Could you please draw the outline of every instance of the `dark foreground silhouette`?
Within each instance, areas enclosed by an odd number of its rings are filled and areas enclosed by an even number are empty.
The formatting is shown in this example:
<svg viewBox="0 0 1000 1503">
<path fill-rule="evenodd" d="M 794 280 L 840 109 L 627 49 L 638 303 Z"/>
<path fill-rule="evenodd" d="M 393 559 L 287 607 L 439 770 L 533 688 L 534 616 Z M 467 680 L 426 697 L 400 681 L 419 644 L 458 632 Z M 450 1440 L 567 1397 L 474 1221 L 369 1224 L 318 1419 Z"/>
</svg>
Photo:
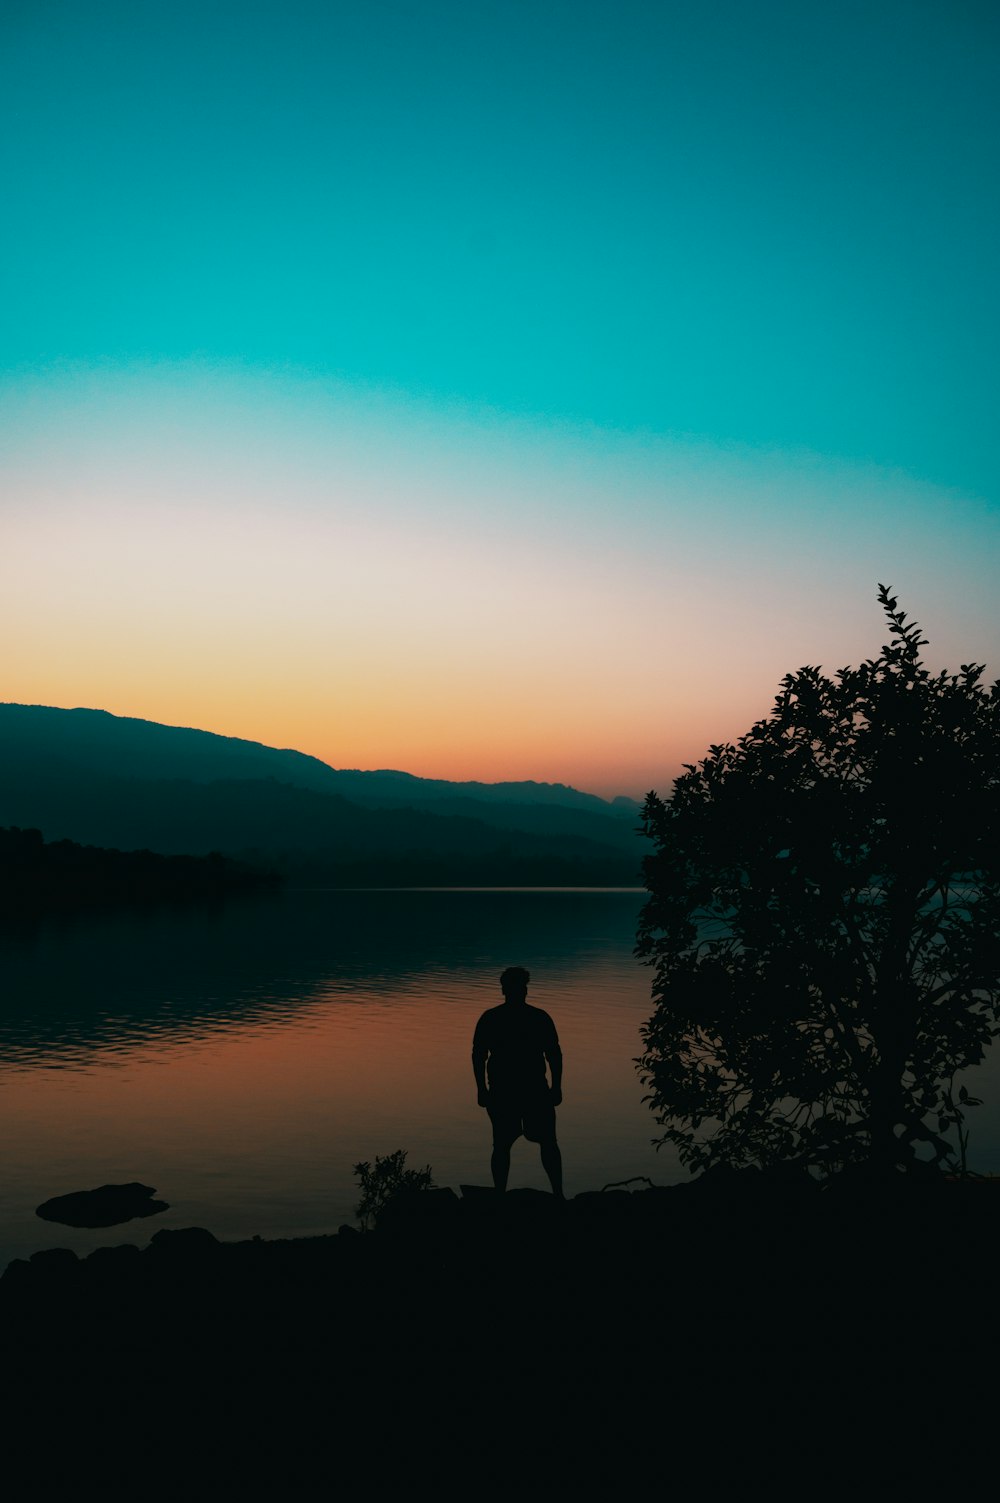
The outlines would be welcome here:
<svg viewBox="0 0 1000 1503">
<path fill-rule="evenodd" d="M 499 978 L 505 1002 L 481 1014 L 473 1036 L 472 1061 L 480 1106 L 487 1109 L 493 1130 L 491 1169 L 495 1190 L 506 1191 L 512 1146 L 520 1135 L 540 1146 L 541 1160 L 555 1196 L 562 1198 L 562 1162 L 556 1136 L 555 1108 L 560 1104 L 563 1061 L 556 1029 L 548 1013 L 526 1003 L 530 974 L 524 967 L 508 967 Z M 552 1082 L 545 1077 L 547 1065 Z"/>
<path fill-rule="evenodd" d="M 269 1493 L 323 1480 L 331 1491 L 367 1485 L 375 1497 L 399 1487 L 465 1497 L 536 1496 L 532 1489 L 642 1497 L 655 1480 L 673 1496 L 729 1496 L 733 1477 L 811 1496 L 842 1472 L 863 1483 L 905 1488 L 926 1473 L 938 1442 L 951 1461 L 987 1439 L 978 1399 L 992 1403 L 988 1372 L 999 1332 L 994 1286 L 1000 1182 L 910 1178 L 817 1185 L 807 1177 L 717 1172 L 677 1187 L 584 1194 L 562 1203 L 543 1191 L 427 1190 L 387 1205 L 374 1231 L 290 1241 L 221 1244 L 204 1228 L 156 1232 L 148 1249 L 108 1246 L 83 1259 L 57 1248 L 11 1264 L 0 1281 L 0 1339 L 5 1356 L 9 1445 L 20 1444 L 24 1423 L 42 1428 L 48 1449 L 31 1453 L 49 1477 L 62 1461 L 81 1476 L 122 1474 L 124 1455 L 171 1476 L 194 1464 L 204 1489 L 246 1480 Z M 933 1396 L 952 1413 L 939 1425 L 926 1421 Z"/>
</svg>

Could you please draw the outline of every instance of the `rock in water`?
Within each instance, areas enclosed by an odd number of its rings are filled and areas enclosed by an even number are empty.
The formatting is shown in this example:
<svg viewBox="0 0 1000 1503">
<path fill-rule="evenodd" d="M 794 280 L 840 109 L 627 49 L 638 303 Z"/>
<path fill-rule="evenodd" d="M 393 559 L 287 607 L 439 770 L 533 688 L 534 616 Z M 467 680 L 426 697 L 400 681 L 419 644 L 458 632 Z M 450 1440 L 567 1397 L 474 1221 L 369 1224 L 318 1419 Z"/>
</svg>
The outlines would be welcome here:
<svg viewBox="0 0 1000 1503">
<path fill-rule="evenodd" d="M 36 1215 L 42 1219 L 64 1225 L 79 1228 L 98 1228 L 120 1224 L 133 1219 L 154 1215 L 169 1208 L 167 1203 L 151 1199 L 156 1189 L 135 1182 L 122 1185 L 104 1185 L 92 1190 L 80 1191 L 52 1198 L 36 1208 Z"/>
</svg>

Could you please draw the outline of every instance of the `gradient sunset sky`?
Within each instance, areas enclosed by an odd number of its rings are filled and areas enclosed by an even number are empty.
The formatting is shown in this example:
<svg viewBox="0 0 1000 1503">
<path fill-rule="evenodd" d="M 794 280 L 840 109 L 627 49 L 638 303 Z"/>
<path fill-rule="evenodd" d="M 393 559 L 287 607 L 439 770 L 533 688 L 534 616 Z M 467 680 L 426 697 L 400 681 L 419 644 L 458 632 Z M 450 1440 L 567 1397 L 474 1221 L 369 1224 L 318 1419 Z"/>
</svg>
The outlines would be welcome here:
<svg viewBox="0 0 1000 1503">
<path fill-rule="evenodd" d="M 973 660 L 1000 674 L 997 221 L 1000 8 L 991 0 L 705 0 L 701 3 L 269 0 L 7 0 L 0 51 L 4 219 L 0 355 L 0 700 L 104 709 L 302 749 L 340 767 L 397 767 L 431 777 L 565 781 L 607 795 L 666 789 L 679 768 L 767 711 L 782 674 L 807 662 L 833 669 L 876 653 L 886 636 L 875 586 L 888 581 L 924 627 L 932 669 Z"/>
</svg>

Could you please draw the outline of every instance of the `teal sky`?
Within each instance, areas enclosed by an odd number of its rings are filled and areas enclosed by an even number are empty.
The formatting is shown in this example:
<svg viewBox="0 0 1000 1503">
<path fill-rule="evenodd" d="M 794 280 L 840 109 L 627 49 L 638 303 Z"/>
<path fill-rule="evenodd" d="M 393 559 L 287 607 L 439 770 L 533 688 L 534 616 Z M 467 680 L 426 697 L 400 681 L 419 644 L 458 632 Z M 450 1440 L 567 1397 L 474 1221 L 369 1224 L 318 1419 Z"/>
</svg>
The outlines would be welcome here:
<svg viewBox="0 0 1000 1503">
<path fill-rule="evenodd" d="M 638 466 L 644 518 L 657 508 L 656 467 L 727 465 L 730 517 L 750 506 L 759 543 L 773 565 L 788 537 L 788 571 L 821 563 L 788 518 L 798 464 L 813 498 L 829 473 L 824 528 L 871 509 L 864 476 L 892 477 L 880 543 L 848 604 L 874 599 L 874 578 L 894 575 L 883 539 L 910 529 L 898 565 L 922 559 L 928 578 L 952 513 L 948 581 L 953 593 L 967 559 L 977 610 L 988 610 L 981 572 L 998 547 L 998 6 L 982 0 L 611 2 L 283 1 L 7 0 L 0 71 L 5 220 L 0 307 L 1 432 L 14 506 L 91 506 L 72 487 L 72 439 L 86 410 L 92 498 L 96 443 L 120 484 L 123 447 L 162 449 L 163 411 L 198 408 L 175 446 L 203 456 L 216 407 L 225 436 L 213 462 L 216 479 L 232 447 L 234 402 L 255 435 L 271 422 L 275 464 L 296 440 L 283 417 L 305 388 L 313 417 L 322 390 L 341 416 L 359 402 L 380 407 L 383 438 L 405 410 L 415 471 L 414 424 L 456 474 L 473 450 L 487 467 L 501 430 L 514 517 L 555 466 L 572 479 L 597 454 L 599 479 L 578 489 L 581 526 L 614 512 L 626 534 Z M 163 401 L 155 424 L 134 392 L 151 370 Z M 767 658 L 761 682 L 810 655 L 780 646 Z M 734 578 L 747 551 L 726 552 L 720 525 L 720 579 Z M 433 466 L 411 501 L 434 516 Z M 802 604 L 775 628 L 775 641 L 792 642 Z M 781 472 L 770 503 L 767 464 Z M 574 522 L 563 486 L 558 516 Z M 279 503 L 295 509 L 297 480 Z"/>
<path fill-rule="evenodd" d="M 997 481 L 998 8 L 991 3 L 866 0 L 862 3 L 517 3 L 217 3 L 13 2 L 4 47 L 7 267 L 1 346 L 15 370 L 49 360 L 204 357 L 303 367 L 435 396 L 621 428 L 813 449 L 903 467 L 923 477 L 993 495 Z"/>
</svg>

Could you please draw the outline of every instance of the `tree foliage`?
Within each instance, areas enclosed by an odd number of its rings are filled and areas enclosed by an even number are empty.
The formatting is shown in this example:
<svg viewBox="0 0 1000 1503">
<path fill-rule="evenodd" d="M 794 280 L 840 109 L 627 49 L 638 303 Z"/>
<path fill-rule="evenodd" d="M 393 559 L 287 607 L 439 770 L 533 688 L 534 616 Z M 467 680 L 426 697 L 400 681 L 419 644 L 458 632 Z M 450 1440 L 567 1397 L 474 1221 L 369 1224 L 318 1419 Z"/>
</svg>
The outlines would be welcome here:
<svg viewBox="0 0 1000 1503">
<path fill-rule="evenodd" d="M 771 712 L 735 744 L 717 745 L 675 781 L 669 801 L 649 793 L 642 816 L 656 852 L 644 862 L 648 898 L 640 918 L 636 953 L 655 968 L 653 1015 L 643 1030 L 643 1053 L 636 1062 L 656 1118 L 688 1167 L 800 1164 L 830 1172 L 861 1161 L 884 1171 L 926 1160 L 941 1166 L 954 1160 L 953 1127 L 963 1155 L 965 1106 L 976 1104 L 955 1081 L 956 1073 L 981 1062 L 997 1027 L 1000 981 L 1000 682 L 986 688 L 980 664 L 932 675 L 921 662 L 922 637 L 885 586 L 878 586 L 892 638 L 878 657 L 828 677 L 812 666 L 785 677 Z"/>
</svg>

